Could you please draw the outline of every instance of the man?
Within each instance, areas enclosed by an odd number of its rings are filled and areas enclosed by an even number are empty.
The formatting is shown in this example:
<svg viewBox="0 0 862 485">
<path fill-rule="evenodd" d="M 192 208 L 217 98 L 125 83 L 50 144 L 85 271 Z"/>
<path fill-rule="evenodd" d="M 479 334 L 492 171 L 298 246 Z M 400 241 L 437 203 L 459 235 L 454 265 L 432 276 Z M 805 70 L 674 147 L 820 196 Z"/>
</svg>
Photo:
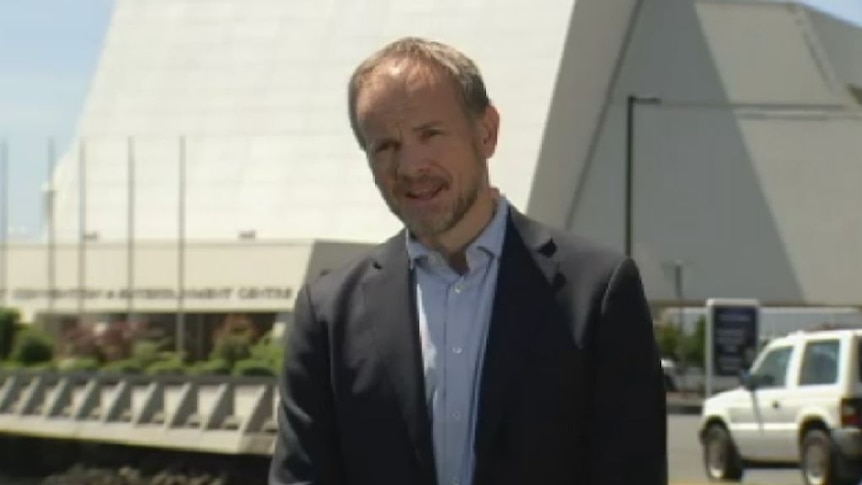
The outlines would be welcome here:
<svg viewBox="0 0 862 485">
<path fill-rule="evenodd" d="M 663 377 L 649 313 L 636 267 L 630 260 L 565 233 L 544 226 L 520 214 L 489 182 L 488 160 L 494 154 L 499 126 L 499 113 L 489 101 L 479 71 L 471 60 L 447 45 L 408 37 L 387 46 L 357 67 L 349 86 L 350 122 L 385 202 L 407 228 L 363 258 L 307 284 L 297 296 L 294 324 L 287 331 L 285 364 L 281 380 L 280 428 L 269 484 L 364 485 L 611 485 L 655 485 L 666 483 L 666 423 Z"/>
</svg>

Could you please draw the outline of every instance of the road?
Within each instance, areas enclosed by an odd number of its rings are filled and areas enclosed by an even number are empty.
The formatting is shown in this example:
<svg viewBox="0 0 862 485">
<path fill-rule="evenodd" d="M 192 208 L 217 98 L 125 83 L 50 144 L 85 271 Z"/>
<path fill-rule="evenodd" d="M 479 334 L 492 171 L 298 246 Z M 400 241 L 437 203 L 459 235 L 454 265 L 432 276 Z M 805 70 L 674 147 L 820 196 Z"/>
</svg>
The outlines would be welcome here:
<svg viewBox="0 0 862 485">
<path fill-rule="evenodd" d="M 670 471 L 671 485 L 698 485 L 707 483 L 702 464 L 701 448 L 697 438 L 698 416 L 670 415 L 668 420 L 669 434 L 669 441 L 668 448 Z M 752 470 L 746 472 L 743 483 L 761 485 L 802 485 L 802 480 L 798 470 Z"/>
</svg>

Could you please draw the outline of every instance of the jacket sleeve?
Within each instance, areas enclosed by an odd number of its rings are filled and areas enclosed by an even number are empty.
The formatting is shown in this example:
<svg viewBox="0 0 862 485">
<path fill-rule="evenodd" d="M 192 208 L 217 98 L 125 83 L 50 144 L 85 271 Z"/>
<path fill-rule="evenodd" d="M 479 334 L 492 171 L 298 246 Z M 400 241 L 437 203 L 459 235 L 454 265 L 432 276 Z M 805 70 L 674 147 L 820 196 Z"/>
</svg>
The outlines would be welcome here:
<svg viewBox="0 0 862 485">
<path fill-rule="evenodd" d="M 644 293 L 638 270 L 630 259 L 624 259 L 613 271 L 601 304 L 601 313 L 594 337 L 594 398 L 591 423 L 593 430 L 593 458 L 590 464 L 593 485 L 664 485 L 668 483 L 667 460 L 667 422 L 665 385 L 651 315 Z"/>
<path fill-rule="evenodd" d="M 285 353 L 283 369 L 278 382 L 279 399 L 278 408 L 278 431 L 275 449 L 269 472 L 269 485 L 339 485 L 344 484 L 338 442 L 338 435 L 330 373 L 329 348 L 326 324 L 317 320 L 309 289 L 306 285 L 297 295 L 294 313 L 294 322 L 288 326 L 285 332 Z"/>
</svg>

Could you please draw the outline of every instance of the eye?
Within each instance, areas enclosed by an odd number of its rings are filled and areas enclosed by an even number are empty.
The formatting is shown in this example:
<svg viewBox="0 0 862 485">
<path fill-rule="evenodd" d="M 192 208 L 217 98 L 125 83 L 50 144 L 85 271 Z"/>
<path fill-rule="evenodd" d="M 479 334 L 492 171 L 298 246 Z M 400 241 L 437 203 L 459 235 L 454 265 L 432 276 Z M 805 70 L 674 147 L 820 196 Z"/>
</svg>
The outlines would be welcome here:
<svg viewBox="0 0 862 485">
<path fill-rule="evenodd" d="M 377 154 L 382 153 L 391 149 L 395 148 L 396 144 L 393 140 L 384 140 L 374 145 L 373 152 Z"/>
<path fill-rule="evenodd" d="M 421 131 L 421 136 L 423 140 L 427 140 L 435 136 L 442 134 L 442 130 L 435 128 L 427 128 L 427 129 Z"/>
</svg>

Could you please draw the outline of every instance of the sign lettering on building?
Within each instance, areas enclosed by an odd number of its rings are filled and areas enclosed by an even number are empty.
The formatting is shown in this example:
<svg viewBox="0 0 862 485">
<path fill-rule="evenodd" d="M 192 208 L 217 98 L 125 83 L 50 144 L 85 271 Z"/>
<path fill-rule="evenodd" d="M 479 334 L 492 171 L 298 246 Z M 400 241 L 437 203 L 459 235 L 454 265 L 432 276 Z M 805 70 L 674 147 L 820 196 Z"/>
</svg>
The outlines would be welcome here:
<svg viewBox="0 0 862 485">
<path fill-rule="evenodd" d="M 28 301 L 46 299 L 53 297 L 54 300 L 96 300 L 101 299 L 112 300 L 116 299 L 125 300 L 131 297 L 136 300 L 179 300 L 179 292 L 173 288 L 134 288 L 130 291 L 126 288 L 109 289 L 103 288 L 58 288 L 51 290 L 43 288 L 23 288 L 0 289 L 0 299 L 8 298 L 14 301 Z M 182 291 L 183 300 L 290 300 L 293 295 L 293 289 L 288 287 L 270 287 L 242 286 L 240 287 L 213 287 L 187 288 Z"/>
</svg>

